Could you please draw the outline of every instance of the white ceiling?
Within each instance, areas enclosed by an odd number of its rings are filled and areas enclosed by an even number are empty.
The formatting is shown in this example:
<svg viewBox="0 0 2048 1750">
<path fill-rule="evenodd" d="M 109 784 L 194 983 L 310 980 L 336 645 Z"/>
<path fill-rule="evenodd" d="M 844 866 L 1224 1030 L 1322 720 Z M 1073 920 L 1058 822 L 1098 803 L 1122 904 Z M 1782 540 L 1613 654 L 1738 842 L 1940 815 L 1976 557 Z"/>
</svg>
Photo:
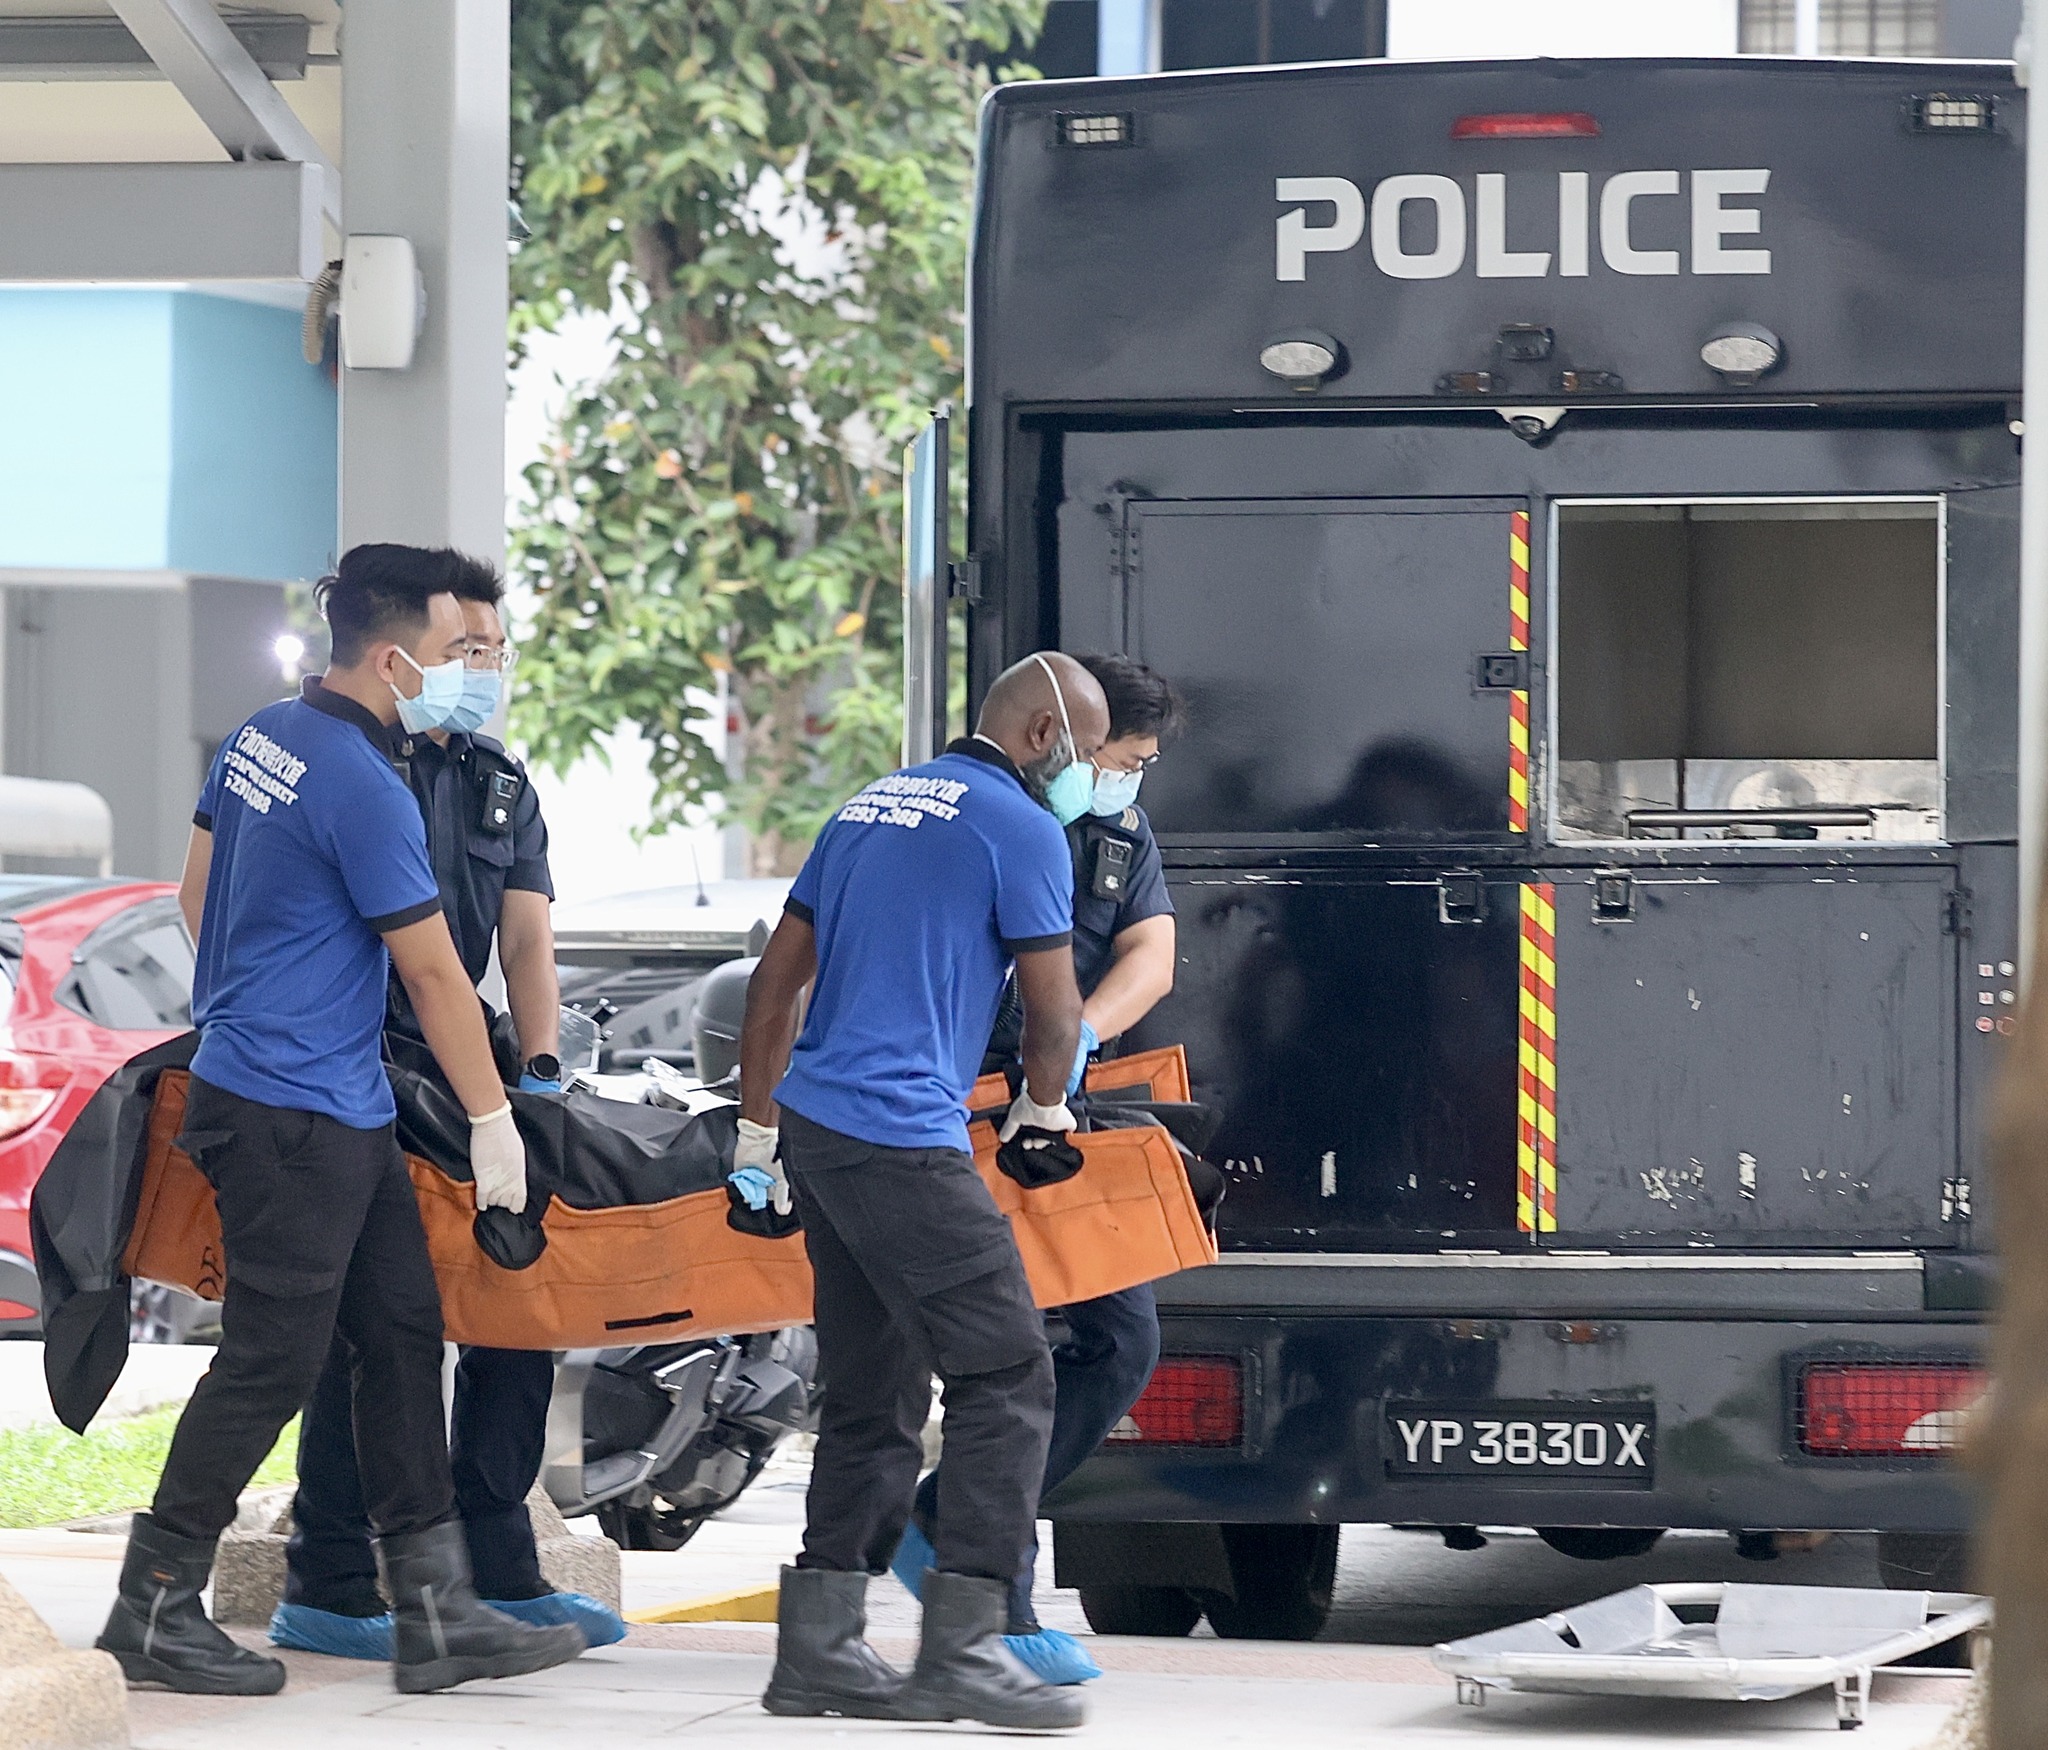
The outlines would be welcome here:
<svg viewBox="0 0 2048 1750">
<path fill-rule="evenodd" d="M 338 0 L 237 0 L 231 5 L 216 7 L 226 17 L 263 14 L 306 17 L 316 28 L 316 52 L 323 49 L 317 38 L 319 28 L 331 29 L 342 17 Z M 0 17 L 58 17 L 111 16 L 112 8 L 103 0 L 0 0 Z"/>
<path fill-rule="evenodd" d="M 104 162 L 221 161 L 225 153 L 176 90 L 165 81 L 0 83 L 0 162 Z M 340 159 L 341 92 L 338 66 L 309 66 L 305 80 L 281 82 L 277 89 L 337 164 Z M 237 0 L 221 9 L 225 17 L 257 13 L 305 16 L 314 26 L 311 47 L 315 55 L 335 53 L 335 28 L 342 14 L 337 0 Z M 105 0 L 0 0 L 0 17 L 113 16 Z"/>
</svg>

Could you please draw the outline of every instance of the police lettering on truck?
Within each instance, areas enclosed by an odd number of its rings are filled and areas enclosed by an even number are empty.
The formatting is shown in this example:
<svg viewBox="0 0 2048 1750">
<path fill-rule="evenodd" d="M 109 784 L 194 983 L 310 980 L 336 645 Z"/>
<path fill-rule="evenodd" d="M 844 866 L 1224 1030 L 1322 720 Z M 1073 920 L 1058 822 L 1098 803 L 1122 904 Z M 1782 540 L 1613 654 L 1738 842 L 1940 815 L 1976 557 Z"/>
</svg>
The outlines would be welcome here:
<svg viewBox="0 0 2048 1750">
<path fill-rule="evenodd" d="M 1465 185 L 1451 176 L 1415 173 L 1391 175 L 1374 185 L 1369 204 L 1358 183 L 1338 176 L 1279 177 L 1274 184 L 1277 201 L 1327 204 L 1335 215 L 1328 223 L 1310 224 L 1309 207 L 1299 204 L 1276 221 L 1276 280 L 1306 281 L 1309 254 L 1346 254 L 1368 235 L 1373 264 L 1386 277 L 1409 280 L 1443 279 L 1461 272 L 1469 256 L 1480 279 L 1586 277 L 1590 274 L 1593 202 L 1591 173 L 1567 169 L 1555 177 L 1556 250 L 1508 247 L 1508 177 L 1502 173 L 1477 173 L 1471 206 L 1477 225 L 1469 223 Z M 1597 233 L 1601 260 L 1615 273 L 1634 276 L 1769 275 L 1773 268 L 1770 248 L 1732 245 L 1728 239 L 1760 236 L 1762 208 L 1728 204 L 1732 198 L 1764 196 L 1772 174 L 1766 168 L 1629 170 L 1607 176 L 1599 188 Z M 1641 201 L 1690 198 L 1690 251 L 1684 265 L 1677 249 L 1639 249 L 1634 242 L 1635 209 Z M 1432 208 L 1434 235 L 1427 251 L 1408 249 L 1403 214 L 1411 206 Z"/>
</svg>

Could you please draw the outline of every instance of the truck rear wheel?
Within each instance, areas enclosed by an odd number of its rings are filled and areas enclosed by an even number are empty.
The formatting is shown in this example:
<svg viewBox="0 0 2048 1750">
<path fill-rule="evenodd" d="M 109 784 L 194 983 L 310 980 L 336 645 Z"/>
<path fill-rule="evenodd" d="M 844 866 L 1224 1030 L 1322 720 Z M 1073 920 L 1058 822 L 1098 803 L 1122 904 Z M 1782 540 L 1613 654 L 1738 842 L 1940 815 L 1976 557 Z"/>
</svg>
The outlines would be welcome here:
<svg viewBox="0 0 2048 1750">
<path fill-rule="evenodd" d="M 1566 1556 L 1585 1561 L 1602 1561 L 1637 1557 L 1648 1553 L 1663 1535 L 1662 1529 L 1603 1527 L 1537 1527 L 1538 1536 L 1553 1549 Z"/>
<path fill-rule="evenodd" d="M 1192 1592 L 1176 1587 L 1133 1585 L 1107 1585 L 1079 1587 L 1079 1599 L 1087 1621 L 1096 1634 L 1168 1638 L 1185 1636 L 1193 1630 L 1202 1615 L 1202 1605 Z"/>
<path fill-rule="evenodd" d="M 1235 1598 L 1208 1591 L 1199 1596 L 1218 1637 L 1296 1641 L 1312 1639 L 1324 1626 L 1332 1608 L 1339 1537 L 1337 1526 L 1286 1524 L 1231 1524 L 1220 1527 L 1230 1567 Z"/>
</svg>

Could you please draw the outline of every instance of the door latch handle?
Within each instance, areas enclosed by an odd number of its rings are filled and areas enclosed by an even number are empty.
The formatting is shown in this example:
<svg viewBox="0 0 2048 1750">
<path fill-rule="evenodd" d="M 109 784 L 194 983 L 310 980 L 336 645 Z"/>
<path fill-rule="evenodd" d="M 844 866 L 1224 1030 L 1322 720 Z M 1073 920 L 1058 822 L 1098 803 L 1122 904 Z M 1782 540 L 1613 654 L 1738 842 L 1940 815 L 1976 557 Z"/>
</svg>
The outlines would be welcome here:
<svg viewBox="0 0 2048 1750">
<path fill-rule="evenodd" d="M 1526 651 L 1481 654 L 1476 661 L 1475 686 L 1480 691 L 1512 690 L 1525 691 L 1530 689 L 1530 654 Z"/>
<path fill-rule="evenodd" d="M 1471 873 L 1454 873 L 1440 877 L 1437 884 L 1439 921 L 1445 924 L 1477 924 L 1483 922 L 1486 912 L 1485 884 L 1481 876 Z"/>
<path fill-rule="evenodd" d="M 1634 904 L 1633 881 L 1629 870 L 1597 870 L 1594 877 L 1592 914 L 1595 922 L 1629 922 L 1634 920 Z"/>
</svg>

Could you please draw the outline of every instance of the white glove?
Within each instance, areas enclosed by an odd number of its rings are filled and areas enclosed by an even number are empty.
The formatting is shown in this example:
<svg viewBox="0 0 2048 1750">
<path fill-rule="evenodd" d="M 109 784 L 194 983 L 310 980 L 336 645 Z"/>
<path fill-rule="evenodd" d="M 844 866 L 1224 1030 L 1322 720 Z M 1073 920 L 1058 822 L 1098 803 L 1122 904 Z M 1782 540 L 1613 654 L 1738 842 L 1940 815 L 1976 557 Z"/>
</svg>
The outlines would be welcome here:
<svg viewBox="0 0 2048 1750">
<path fill-rule="evenodd" d="M 470 1158 L 477 1208 L 500 1207 L 521 1213 L 527 1204 L 526 1154 L 509 1102 L 490 1114 L 471 1118 Z"/>
<path fill-rule="evenodd" d="M 1027 1083 L 1011 1106 L 999 1131 L 999 1142 L 1007 1143 L 1024 1127 L 1056 1132 L 1069 1132 L 1078 1126 L 1063 1097 L 1053 1105 L 1040 1105 L 1031 1098 Z"/>
<path fill-rule="evenodd" d="M 778 1215 L 787 1216 L 792 1211 L 791 1196 L 786 1174 L 778 1155 L 780 1130 L 740 1117 L 734 1156 L 734 1170 L 728 1177 L 751 1209 L 758 1210 L 771 1204 Z"/>
</svg>

